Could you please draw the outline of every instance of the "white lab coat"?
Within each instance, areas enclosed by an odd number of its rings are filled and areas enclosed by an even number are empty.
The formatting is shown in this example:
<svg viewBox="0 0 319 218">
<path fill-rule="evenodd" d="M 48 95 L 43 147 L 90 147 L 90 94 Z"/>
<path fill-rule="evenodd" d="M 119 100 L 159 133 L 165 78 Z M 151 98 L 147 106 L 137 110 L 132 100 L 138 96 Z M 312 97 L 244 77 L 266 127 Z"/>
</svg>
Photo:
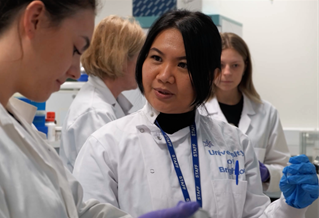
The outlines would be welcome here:
<svg viewBox="0 0 319 218">
<path fill-rule="evenodd" d="M 77 218 L 128 217 L 130 216 L 109 204 L 101 204 L 95 200 L 90 200 L 85 203 L 82 200 L 83 192 L 81 186 L 64 166 L 54 149 L 44 141 L 38 133 L 30 124 L 35 114 L 36 108 L 16 99 L 10 99 L 6 108 L 18 119 L 21 125 L 9 114 L 4 107 L 0 104 L 0 205 L 0 218 Z"/>
<path fill-rule="evenodd" d="M 127 115 L 132 106 L 132 104 L 126 99 L 124 95 L 120 94 L 116 100 L 110 90 L 100 78 L 93 76 L 89 76 L 88 82 L 83 86 L 72 103 L 69 109 L 64 122 L 62 130 L 61 144 L 59 153 L 63 162 L 72 173 L 76 157 L 87 138 L 95 131 L 107 123 Z"/>
<path fill-rule="evenodd" d="M 259 104 L 251 100 L 245 95 L 243 95 L 244 104 L 238 128 L 249 137 L 256 154 L 258 160 L 266 166 L 270 174 L 270 182 L 266 183 L 263 183 L 263 190 L 266 192 L 280 192 L 279 183 L 282 176 L 282 171 L 289 161 L 290 154 L 279 117 L 277 110 L 267 101 L 263 101 Z M 216 97 L 205 104 L 205 106 L 200 108 L 201 115 L 207 115 L 213 118 L 227 122 L 225 117 L 220 108 Z"/>
<path fill-rule="evenodd" d="M 108 202 L 136 217 L 149 211 L 171 207 L 184 200 L 180 186 L 164 140 L 159 129 L 154 123 L 158 113 L 147 103 L 143 109 L 130 115 L 107 124 L 91 135 L 85 143 L 78 156 L 73 173 L 83 186 L 85 200 L 93 197 L 103 202 Z M 203 209 L 209 212 L 211 217 L 228 218 L 247 218 L 268 217 L 264 213 L 270 218 L 290 218 L 301 217 L 306 212 L 288 206 L 282 198 L 269 206 L 270 201 L 268 197 L 263 194 L 257 158 L 249 140 L 240 130 L 224 122 L 200 115 L 197 110 L 195 117 L 198 136 L 198 149 L 200 164 Z M 191 200 L 195 200 L 195 189 L 190 140 L 189 129 L 187 126 L 173 134 L 168 134 L 174 146 L 177 156 L 190 196 Z M 231 173 L 227 173 L 225 169 L 233 169 L 237 159 L 240 167 L 239 185 L 236 185 L 235 176 Z"/>
</svg>

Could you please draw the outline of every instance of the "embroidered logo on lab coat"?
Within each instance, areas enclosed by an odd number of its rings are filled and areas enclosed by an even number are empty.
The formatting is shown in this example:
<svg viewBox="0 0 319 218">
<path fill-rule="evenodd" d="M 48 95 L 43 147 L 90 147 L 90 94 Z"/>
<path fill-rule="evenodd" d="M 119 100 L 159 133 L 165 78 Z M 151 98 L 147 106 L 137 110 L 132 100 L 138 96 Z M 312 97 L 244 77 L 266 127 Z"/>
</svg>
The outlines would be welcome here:
<svg viewBox="0 0 319 218">
<path fill-rule="evenodd" d="M 207 140 L 205 141 L 203 141 L 204 147 L 209 147 L 210 148 L 214 146 L 211 142 L 212 141 Z"/>
</svg>

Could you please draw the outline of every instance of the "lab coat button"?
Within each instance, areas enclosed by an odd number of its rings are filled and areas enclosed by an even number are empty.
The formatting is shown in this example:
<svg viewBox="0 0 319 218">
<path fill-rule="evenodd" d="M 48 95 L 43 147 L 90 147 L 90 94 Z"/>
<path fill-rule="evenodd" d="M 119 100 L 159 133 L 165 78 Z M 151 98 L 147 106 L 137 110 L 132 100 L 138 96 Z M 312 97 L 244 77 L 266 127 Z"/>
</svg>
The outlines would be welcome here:
<svg viewBox="0 0 319 218">
<path fill-rule="evenodd" d="M 144 133 L 144 129 L 140 129 L 140 132 L 143 133 Z"/>
<path fill-rule="evenodd" d="M 159 139 L 157 140 L 161 140 L 161 137 L 160 136 L 156 137 Z"/>
<path fill-rule="evenodd" d="M 151 113 L 150 116 L 153 117 L 154 115 L 154 113 Z"/>
</svg>

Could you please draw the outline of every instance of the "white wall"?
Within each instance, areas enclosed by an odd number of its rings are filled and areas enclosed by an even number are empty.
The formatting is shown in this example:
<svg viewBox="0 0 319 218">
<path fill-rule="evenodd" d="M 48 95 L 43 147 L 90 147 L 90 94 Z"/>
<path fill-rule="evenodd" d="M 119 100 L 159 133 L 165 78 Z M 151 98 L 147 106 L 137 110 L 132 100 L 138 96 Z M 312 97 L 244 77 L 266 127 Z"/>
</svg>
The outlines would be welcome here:
<svg viewBox="0 0 319 218">
<path fill-rule="evenodd" d="M 252 54 L 254 67 L 254 82 L 257 89 L 262 98 L 271 102 L 279 111 L 284 128 L 318 128 L 319 119 L 318 114 L 319 97 L 318 84 L 318 45 L 319 41 L 318 32 L 319 27 L 318 20 L 318 0 L 304 0 L 294 1 L 272 0 L 237 1 L 221 0 L 215 1 L 203 0 L 202 7 L 204 13 L 217 13 L 242 23 L 243 25 L 243 37 L 249 46 Z"/>
<path fill-rule="evenodd" d="M 130 16 L 132 16 L 133 11 L 132 8 L 132 0 L 100 0 L 99 8 L 97 12 L 97 17 L 96 15 L 95 23 L 96 25 L 105 17 L 109 15 L 117 15 L 125 17 Z"/>
<path fill-rule="evenodd" d="M 196 10 L 201 11 L 202 9 L 202 0 L 177 0 L 177 8 L 179 9 L 184 8 L 182 9 L 194 10 L 194 11 Z"/>
</svg>

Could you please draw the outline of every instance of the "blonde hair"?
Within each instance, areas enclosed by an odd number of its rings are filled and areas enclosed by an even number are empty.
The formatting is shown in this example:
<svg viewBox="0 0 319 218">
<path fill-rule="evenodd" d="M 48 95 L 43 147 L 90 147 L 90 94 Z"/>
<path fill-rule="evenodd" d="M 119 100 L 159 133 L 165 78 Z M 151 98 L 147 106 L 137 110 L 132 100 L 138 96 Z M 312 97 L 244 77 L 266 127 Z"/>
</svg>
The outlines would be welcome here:
<svg viewBox="0 0 319 218">
<path fill-rule="evenodd" d="M 124 75 L 123 68 L 128 59 L 132 58 L 140 52 L 145 40 L 145 35 L 139 24 L 132 18 L 125 19 L 115 15 L 111 15 L 102 20 L 95 29 L 90 47 L 84 52 L 81 58 L 81 62 L 87 74 L 96 76 L 102 79 L 115 79 Z"/>
<path fill-rule="evenodd" d="M 241 81 L 239 85 L 238 84 L 238 89 L 248 97 L 248 98 L 257 103 L 261 103 L 262 101 L 253 84 L 252 77 L 252 66 L 251 57 L 248 46 L 247 45 L 242 38 L 237 35 L 233 33 L 221 33 L 222 46 L 222 50 L 224 50 L 230 48 L 236 50 L 242 57 L 245 63 L 246 67 Z M 212 92 L 211 98 L 213 98 L 216 92 Z M 216 89 L 216 85 L 214 83 L 214 89 Z"/>
</svg>

